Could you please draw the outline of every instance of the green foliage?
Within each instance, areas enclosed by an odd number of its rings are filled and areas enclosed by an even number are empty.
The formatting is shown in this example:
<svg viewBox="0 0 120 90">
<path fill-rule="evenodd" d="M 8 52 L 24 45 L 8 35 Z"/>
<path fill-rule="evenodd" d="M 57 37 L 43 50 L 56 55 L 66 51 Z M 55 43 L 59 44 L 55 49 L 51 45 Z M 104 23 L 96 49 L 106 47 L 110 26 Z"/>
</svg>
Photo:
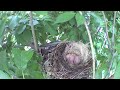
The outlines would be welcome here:
<svg viewBox="0 0 120 90">
<path fill-rule="evenodd" d="M 114 78 L 119 79 L 120 79 L 120 61 L 119 61 L 117 66 L 116 69 L 114 76 Z"/>
<path fill-rule="evenodd" d="M 11 79 L 8 74 L 3 72 L 3 71 L 0 70 L 0 79 Z"/>
<path fill-rule="evenodd" d="M 6 20 L 0 20 L 0 44 L 3 38 L 5 28 Z"/>
<path fill-rule="evenodd" d="M 3 35 L 4 29 L 5 29 L 5 25 L 6 21 L 4 20 L 0 20 L 0 36 Z"/>
<path fill-rule="evenodd" d="M 19 26 L 18 27 L 15 31 L 18 33 L 16 34 L 20 34 L 26 29 L 26 25 L 22 24 Z"/>
<path fill-rule="evenodd" d="M 56 19 L 55 23 L 61 23 L 66 22 L 73 18 L 75 14 L 76 13 L 70 12 L 67 12 L 60 14 Z"/>
<path fill-rule="evenodd" d="M 28 61 L 32 58 L 33 52 L 31 51 L 23 51 L 19 49 L 13 48 L 12 52 L 14 55 L 14 59 L 13 60 L 18 69 L 20 69 L 22 71 L 26 69 Z"/>
<path fill-rule="evenodd" d="M 18 24 L 18 18 L 19 20 L 18 16 L 11 16 L 11 19 L 9 25 L 9 27 L 12 31 Z"/>
<path fill-rule="evenodd" d="M 18 34 L 15 35 L 16 39 L 18 44 L 27 45 L 31 42 L 32 36 L 32 34 L 30 30 L 25 30 L 24 33 Z"/>
<path fill-rule="evenodd" d="M 36 35 L 37 41 L 40 45 L 45 44 L 49 41 L 55 42 L 57 40 L 64 40 L 66 39 L 70 41 L 82 41 L 85 43 L 89 43 L 89 40 L 87 31 L 85 27 L 84 22 L 86 21 L 89 28 L 93 43 L 96 53 L 96 78 L 100 79 L 104 78 L 108 78 L 112 75 L 114 75 L 114 78 L 120 79 L 120 61 L 119 63 L 120 57 L 120 28 L 119 30 L 120 24 L 120 12 L 117 12 L 116 18 L 115 21 L 115 27 L 113 31 L 113 27 L 114 13 L 113 11 L 106 11 L 104 12 L 105 18 L 104 17 L 102 12 L 100 11 L 81 11 L 82 15 L 76 11 L 34 11 L 33 14 L 33 20 L 34 30 Z M 25 46 L 30 46 L 30 43 L 33 42 L 33 37 L 31 29 L 31 26 L 29 22 L 29 18 L 30 18 L 27 11 L 1 11 L 0 14 L 0 77 L 1 79 L 8 78 L 15 78 L 13 77 L 22 78 L 43 79 L 44 77 L 42 71 L 41 65 L 40 64 L 42 60 L 42 56 L 39 55 L 35 52 L 30 49 L 28 50 L 25 49 Z M 107 31 L 108 35 L 108 38 L 106 35 L 106 31 Z M 106 30 L 106 24 L 107 23 L 107 28 L 108 30 Z M 106 20 L 107 22 L 104 21 Z M 114 34 L 114 39 L 113 37 Z"/>
<path fill-rule="evenodd" d="M 115 46 L 116 51 L 120 54 L 120 43 Z"/>
<path fill-rule="evenodd" d="M 84 24 L 85 20 L 83 16 L 78 13 L 77 13 L 75 17 L 77 22 L 77 27 L 80 25 Z"/>
<path fill-rule="evenodd" d="M 7 72 L 8 69 L 8 65 L 7 67 L 8 63 L 6 53 L 6 51 L 1 51 L 0 54 L 0 70 L 6 70 Z"/>
<path fill-rule="evenodd" d="M 48 11 L 35 11 L 35 12 L 37 16 L 44 15 L 48 15 Z"/>
</svg>

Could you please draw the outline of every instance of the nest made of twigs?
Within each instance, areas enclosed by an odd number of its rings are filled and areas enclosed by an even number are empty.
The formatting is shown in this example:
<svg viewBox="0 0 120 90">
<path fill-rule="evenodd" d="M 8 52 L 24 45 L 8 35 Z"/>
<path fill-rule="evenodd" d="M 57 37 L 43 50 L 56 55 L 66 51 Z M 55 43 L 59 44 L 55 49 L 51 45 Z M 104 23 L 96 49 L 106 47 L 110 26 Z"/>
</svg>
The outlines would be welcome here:
<svg viewBox="0 0 120 90">
<path fill-rule="evenodd" d="M 65 41 L 67 42 L 60 42 L 52 46 L 52 47 L 51 49 L 49 44 L 48 47 L 50 48 L 45 47 L 44 49 L 43 47 L 44 52 L 42 52 L 43 58 L 42 67 L 43 65 L 43 70 L 46 74 L 48 79 L 49 78 L 62 79 L 80 79 L 85 78 L 87 79 L 92 78 L 92 62 L 91 53 L 89 49 L 88 44 L 84 44 L 81 42 L 71 42 Z M 45 49 L 46 48 L 48 49 Z"/>
</svg>

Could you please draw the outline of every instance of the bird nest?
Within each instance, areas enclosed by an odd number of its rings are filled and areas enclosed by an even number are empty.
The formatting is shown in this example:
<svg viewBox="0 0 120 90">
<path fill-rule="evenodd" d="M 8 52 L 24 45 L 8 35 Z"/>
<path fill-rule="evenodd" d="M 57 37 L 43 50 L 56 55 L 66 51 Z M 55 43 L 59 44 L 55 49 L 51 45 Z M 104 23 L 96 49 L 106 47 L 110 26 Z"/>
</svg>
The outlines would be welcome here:
<svg viewBox="0 0 120 90">
<path fill-rule="evenodd" d="M 88 79 L 92 78 L 92 62 L 91 53 L 88 47 L 88 44 L 84 44 L 81 42 L 58 42 L 60 43 L 53 44 L 49 44 L 41 49 L 41 53 L 43 56 L 43 63 L 42 61 L 43 72 L 45 72 L 46 78 L 55 79 Z"/>
</svg>

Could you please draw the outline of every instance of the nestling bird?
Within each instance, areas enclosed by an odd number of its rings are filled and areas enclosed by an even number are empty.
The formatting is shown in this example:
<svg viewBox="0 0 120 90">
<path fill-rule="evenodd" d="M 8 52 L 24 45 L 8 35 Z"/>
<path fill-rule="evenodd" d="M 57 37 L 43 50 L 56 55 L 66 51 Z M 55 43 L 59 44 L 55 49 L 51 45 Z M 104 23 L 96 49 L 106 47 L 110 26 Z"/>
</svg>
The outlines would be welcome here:
<svg viewBox="0 0 120 90">
<path fill-rule="evenodd" d="M 83 42 L 74 42 L 64 41 L 66 42 L 58 41 L 60 42 L 51 43 L 44 45 L 46 46 L 41 46 L 41 53 L 43 57 L 43 61 L 42 64 L 43 70 L 46 74 L 48 78 L 57 79 L 80 79 L 85 78 L 87 79 L 92 78 L 92 72 L 91 70 L 92 66 L 92 62 L 91 53 L 89 49 L 88 50 L 88 45 L 86 44 L 81 43 Z"/>
</svg>

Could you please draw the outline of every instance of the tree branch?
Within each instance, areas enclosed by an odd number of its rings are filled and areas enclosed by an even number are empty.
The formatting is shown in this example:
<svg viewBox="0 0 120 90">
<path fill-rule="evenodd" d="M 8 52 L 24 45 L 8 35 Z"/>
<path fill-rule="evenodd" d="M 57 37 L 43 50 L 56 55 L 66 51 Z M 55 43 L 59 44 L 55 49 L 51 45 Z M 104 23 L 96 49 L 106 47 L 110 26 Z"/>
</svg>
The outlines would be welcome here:
<svg viewBox="0 0 120 90">
<path fill-rule="evenodd" d="M 93 79 L 95 79 L 95 51 L 93 45 L 91 36 L 90 31 L 87 25 L 86 20 L 85 20 L 84 24 L 88 34 L 89 39 L 92 52 L 93 65 Z M 79 11 L 79 12 L 82 16 L 82 12 Z"/>
<path fill-rule="evenodd" d="M 30 13 L 30 22 L 32 33 L 34 44 L 35 50 L 38 51 L 37 43 L 35 34 L 33 22 L 33 15 L 31 10 Z"/>
</svg>

